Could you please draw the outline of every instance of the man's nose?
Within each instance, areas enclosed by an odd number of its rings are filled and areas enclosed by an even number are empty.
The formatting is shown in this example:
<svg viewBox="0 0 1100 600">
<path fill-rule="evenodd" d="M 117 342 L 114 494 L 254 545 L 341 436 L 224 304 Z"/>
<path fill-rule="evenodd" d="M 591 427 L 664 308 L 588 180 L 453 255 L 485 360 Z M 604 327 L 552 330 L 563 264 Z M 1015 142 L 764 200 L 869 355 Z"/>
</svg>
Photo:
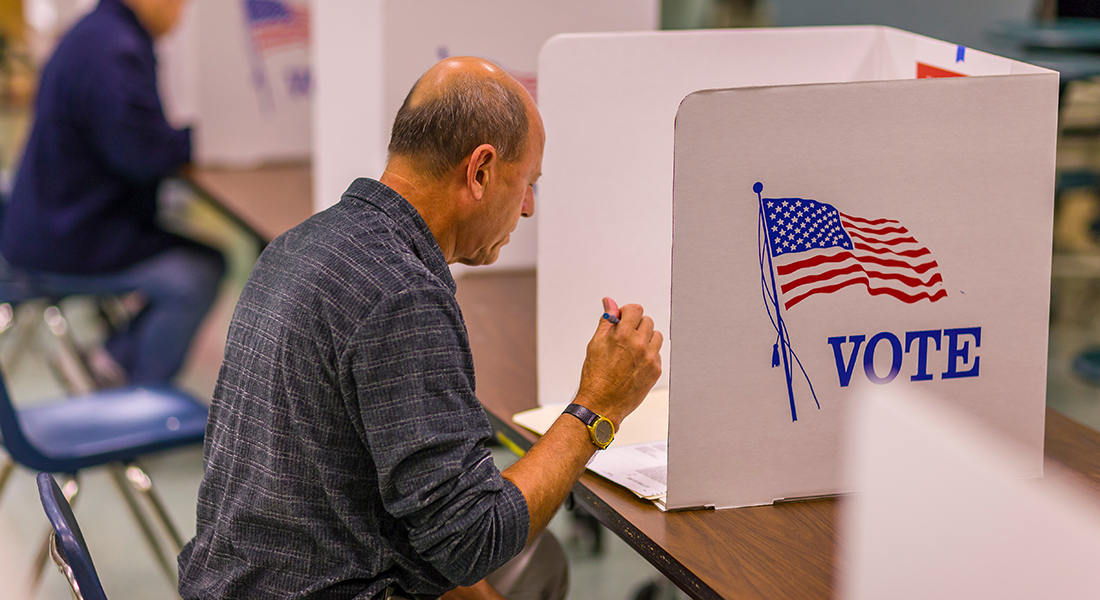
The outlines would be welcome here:
<svg viewBox="0 0 1100 600">
<path fill-rule="evenodd" d="M 535 206 L 534 187 L 529 187 L 522 206 L 521 215 L 528 218 L 534 216 Z"/>
</svg>

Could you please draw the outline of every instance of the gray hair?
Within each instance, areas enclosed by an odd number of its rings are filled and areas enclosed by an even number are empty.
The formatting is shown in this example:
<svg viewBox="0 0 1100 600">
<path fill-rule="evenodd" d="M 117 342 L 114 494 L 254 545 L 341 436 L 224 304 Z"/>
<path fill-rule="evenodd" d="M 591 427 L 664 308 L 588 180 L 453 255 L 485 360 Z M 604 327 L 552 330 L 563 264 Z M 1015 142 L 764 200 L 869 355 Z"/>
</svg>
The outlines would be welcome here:
<svg viewBox="0 0 1100 600">
<path fill-rule="evenodd" d="M 504 162 L 512 163 L 521 159 L 526 145 L 529 125 L 526 105 L 518 93 L 497 80 L 456 73 L 434 96 L 423 99 L 413 107 L 411 100 L 420 82 L 411 89 L 395 119 L 388 148 L 390 156 L 398 155 L 411 158 L 430 175 L 437 179 L 443 177 L 482 144 L 491 144 Z"/>
</svg>

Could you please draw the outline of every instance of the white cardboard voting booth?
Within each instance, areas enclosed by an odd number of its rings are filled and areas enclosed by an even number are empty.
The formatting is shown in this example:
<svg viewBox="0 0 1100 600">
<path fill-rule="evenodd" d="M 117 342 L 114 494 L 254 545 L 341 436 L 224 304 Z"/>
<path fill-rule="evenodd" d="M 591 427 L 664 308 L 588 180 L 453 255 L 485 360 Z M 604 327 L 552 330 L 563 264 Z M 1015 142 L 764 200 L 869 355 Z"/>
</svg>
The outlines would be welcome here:
<svg viewBox="0 0 1100 600">
<path fill-rule="evenodd" d="M 657 29 L 659 13 L 657 0 L 560 0 L 553 2 L 531 0 L 313 0 L 316 29 L 314 59 L 317 83 L 314 118 L 314 207 L 319 210 L 335 204 L 354 178 L 365 176 L 377 178 L 384 169 L 389 136 L 394 117 L 411 87 L 428 68 L 446 56 L 474 55 L 490 60 L 509 72 L 537 96 L 536 70 L 539 50 L 547 39 L 558 33 L 578 31 L 621 31 Z M 497 268 L 529 268 L 535 265 L 535 219 L 523 219 L 498 259 Z"/>
<path fill-rule="evenodd" d="M 888 598 L 897 600 L 994 598 L 1003 599 L 1059 598 L 1093 598 L 1100 587 L 1100 574 L 1092 564 L 1100 549 L 1100 506 L 1068 477 L 1053 469 L 1040 481 L 1019 479 L 1013 456 L 1020 450 L 991 434 L 987 428 L 933 400 L 880 387 L 856 399 L 845 460 L 845 477 L 851 489 L 860 490 L 841 505 L 839 524 L 838 599 L 861 600 Z"/>
<path fill-rule="evenodd" d="M 178 122 L 194 124 L 194 159 L 198 164 L 234 167 L 253 166 L 265 163 L 308 160 L 311 152 L 310 120 L 312 79 L 309 54 L 310 22 L 308 0 L 195 0 L 189 4 L 183 20 L 165 42 L 159 44 L 166 111 Z"/>
<path fill-rule="evenodd" d="M 574 391 L 602 296 L 643 304 L 667 337 L 665 375 L 670 386 L 668 507 L 742 506 L 843 491 L 837 475 L 843 408 L 853 384 L 925 387 L 1031 450 L 1020 474 L 1041 474 L 1050 248 L 1058 74 L 886 27 L 562 36 L 548 43 L 541 57 L 542 109 L 548 132 L 541 197 L 538 280 L 539 403 L 567 401 Z M 828 242 L 823 252 L 782 247 L 794 238 L 764 238 L 764 228 L 787 226 L 761 210 L 762 202 L 800 202 L 812 209 L 792 224 Z M 802 252 L 860 255 L 804 264 Z"/>
</svg>

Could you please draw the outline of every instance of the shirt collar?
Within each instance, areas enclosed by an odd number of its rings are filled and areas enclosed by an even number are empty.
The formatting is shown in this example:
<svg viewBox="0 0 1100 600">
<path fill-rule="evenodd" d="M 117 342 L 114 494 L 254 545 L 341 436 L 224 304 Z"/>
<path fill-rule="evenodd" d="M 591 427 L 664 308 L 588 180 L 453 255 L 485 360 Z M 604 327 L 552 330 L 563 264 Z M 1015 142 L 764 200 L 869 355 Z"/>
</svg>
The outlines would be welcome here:
<svg viewBox="0 0 1100 600">
<path fill-rule="evenodd" d="M 410 236 L 415 253 L 432 273 L 448 286 L 453 294 L 457 287 L 443 253 L 430 229 L 418 211 L 405 199 L 391 188 L 375 180 L 367 178 L 359 178 L 352 183 L 344 194 L 344 198 L 352 198 L 372 205 L 400 225 Z"/>
</svg>

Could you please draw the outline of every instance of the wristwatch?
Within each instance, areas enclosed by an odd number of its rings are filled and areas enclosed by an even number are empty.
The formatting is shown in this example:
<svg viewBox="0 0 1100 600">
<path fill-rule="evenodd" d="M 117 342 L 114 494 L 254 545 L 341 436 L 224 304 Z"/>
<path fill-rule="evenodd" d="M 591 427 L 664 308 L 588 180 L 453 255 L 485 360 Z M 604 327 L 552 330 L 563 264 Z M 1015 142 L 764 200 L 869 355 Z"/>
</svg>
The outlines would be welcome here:
<svg viewBox="0 0 1100 600">
<path fill-rule="evenodd" d="M 563 412 L 575 416 L 587 426 L 591 441 L 600 449 L 605 449 L 610 445 L 614 438 L 615 430 L 613 423 L 608 419 L 596 413 L 581 405 L 572 403 L 567 406 Z"/>
</svg>

